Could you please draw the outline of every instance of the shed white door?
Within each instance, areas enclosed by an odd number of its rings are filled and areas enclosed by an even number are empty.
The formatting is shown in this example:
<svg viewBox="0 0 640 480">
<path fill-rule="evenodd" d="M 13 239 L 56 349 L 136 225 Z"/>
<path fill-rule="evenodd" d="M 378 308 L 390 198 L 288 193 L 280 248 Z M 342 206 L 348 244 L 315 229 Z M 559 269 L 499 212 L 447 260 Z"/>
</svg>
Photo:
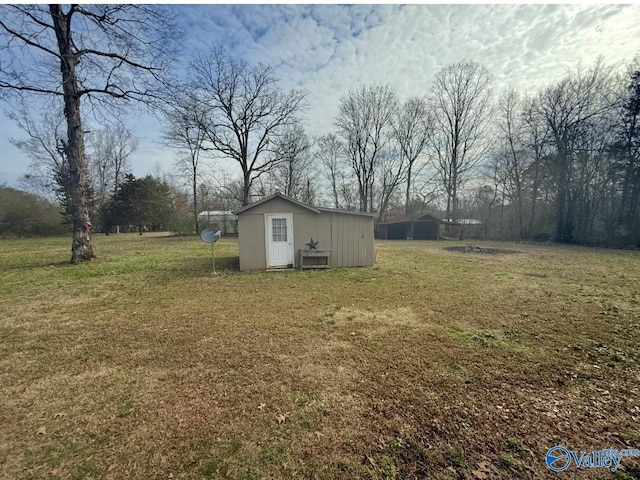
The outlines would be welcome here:
<svg viewBox="0 0 640 480">
<path fill-rule="evenodd" d="M 265 214 L 266 231 L 267 268 L 272 268 L 293 267 L 294 254 L 293 243 L 293 220 L 291 212 L 281 214 Z"/>
</svg>

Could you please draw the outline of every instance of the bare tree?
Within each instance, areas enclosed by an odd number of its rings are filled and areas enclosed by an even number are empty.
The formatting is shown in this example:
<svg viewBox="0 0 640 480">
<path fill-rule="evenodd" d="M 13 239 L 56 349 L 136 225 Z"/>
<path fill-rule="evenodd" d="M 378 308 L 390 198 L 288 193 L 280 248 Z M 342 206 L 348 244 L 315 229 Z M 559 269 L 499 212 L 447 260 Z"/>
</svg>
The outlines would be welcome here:
<svg viewBox="0 0 640 480">
<path fill-rule="evenodd" d="M 431 169 L 427 169 L 425 164 L 424 168 L 418 169 L 413 175 L 412 186 L 412 199 L 410 203 L 409 215 L 420 213 L 424 213 L 428 207 L 440 210 L 438 203 L 443 196 L 442 185 L 436 173 Z"/>
<path fill-rule="evenodd" d="M 321 136 L 316 142 L 315 156 L 319 159 L 320 169 L 322 175 L 328 183 L 331 193 L 331 197 L 333 208 L 341 208 L 341 186 L 344 182 L 345 176 L 344 170 L 345 164 L 344 158 L 345 154 L 344 144 L 340 140 L 335 134 L 331 133 L 326 135 Z"/>
<path fill-rule="evenodd" d="M 526 125 L 522 113 L 523 107 L 521 99 L 515 90 L 509 89 L 498 99 L 495 120 L 497 131 L 497 137 L 494 149 L 495 160 L 500 163 L 504 174 L 504 185 L 515 208 L 515 218 L 517 225 L 517 238 L 521 239 L 526 236 L 524 214 L 525 181 L 524 177 L 529 165 L 529 152 L 525 144 L 525 129 Z"/>
<path fill-rule="evenodd" d="M 65 121 L 61 111 L 54 108 L 45 110 L 38 119 L 34 119 L 26 105 L 22 102 L 19 107 L 7 113 L 8 117 L 16 123 L 27 135 L 27 139 L 10 139 L 11 143 L 26 154 L 31 160 L 28 171 L 23 178 L 23 182 L 28 190 L 41 196 L 54 203 L 61 198 L 57 178 L 65 169 L 66 159 L 62 147 L 65 138 L 64 125 Z"/>
<path fill-rule="evenodd" d="M 458 191 L 468 175 L 480 162 L 486 145 L 484 135 L 490 106 L 489 101 L 491 93 L 489 88 L 490 76 L 486 68 L 475 62 L 466 62 L 448 65 L 436 75 L 430 103 L 434 116 L 434 137 L 433 146 L 435 154 L 435 164 L 447 195 L 446 217 L 454 221 L 457 220 Z"/>
<path fill-rule="evenodd" d="M 578 161 L 585 161 L 590 154 L 588 145 L 581 145 L 592 126 L 613 110 L 614 102 L 611 97 L 611 70 L 599 60 L 594 66 L 585 70 L 580 68 L 544 90 L 537 100 L 537 112 L 550 130 L 549 138 L 554 150 L 549 163 L 549 170 L 556 187 L 556 240 L 563 242 L 575 242 L 576 227 L 577 189 L 585 185 L 580 183 L 578 168 Z"/>
<path fill-rule="evenodd" d="M 244 181 L 243 177 L 235 178 L 230 177 L 227 173 L 224 173 L 218 180 L 219 196 L 223 204 L 227 206 L 227 209 L 232 210 L 239 209 L 242 205 L 244 194 Z"/>
<path fill-rule="evenodd" d="M 393 198 L 397 197 L 398 191 L 403 182 L 406 186 L 404 194 L 404 212 L 406 217 L 409 211 L 414 175 L 420 168 L 417 162 L 426 150 L 433 133 L 432 119 L 425 100 L 414 96 L 396 109 L 391 127 L 391 140 L 382 151 L 379 157 L 379 178 L 377 190 L 378 198 L 378 222 L 385 221 L 388 208 Z M 401 199 L 396 199 L 398 204 Z"/>
<path fill-rule="evenodd" d="M 396 194 L 401 184 L 407 180 L 408 164 L 405 157 L 401 154 L 397 145 L 390 144 L 389 146 L 380 152 L 378 160 L 377 200 L 378 210 L 378 221 L 382 222 L 386 220 L 387 210 L 392 199 Z"/>
<path fill-rule="evenodd" d="M 327 181 L 331 198 L 330 204 L 337 209 L 355 210 L 357 208 L 359 195 L 356 183 L 350 171 L 351 170 L 344 144 L 335 134 L 331 133 L 320 137 L 316 142 L 316 150 L 315 157 L 319 159 L 321 176 Z"/>
<path fill-rule="evenodd" d="M 127 129 L 122 125 L 117 125 L 114 130 L 110 130 L 111 134 L 114 138 L 114 150 L 111 162 L 113 177 L 113 193 L 116 194 L 123 180 L 125 174 L 129 173 L 130 167 L 130 157 L 138 148 L 140 140 L 136 137 Z"/>
<path fill-rule="evenodd" d="M 539 191 L 545 175 L 545 161 L 548 155 L 549 145 L 548 139 L 549 131 L 547 124 L 537 110 L 535 98 L 528 97 L 523 103 L 523 121 L 525 125 L 524 132 L 525 137 L 524 141 L 531 157 L 531 162 L 526 174 L 530 187 L 529 224 L 528 232 L 529 236 L 533 235 L 537 219 Z"/>
<path fill-rule="evenodd" d="M 88 136 L 89 155 L 88 162 L 92 166 L 94 180 L 94 190 L 99 200 L 104 201 L 107 196 L 116 194 L 119 186 L 124 180 L 124 175 L 130 172 L 130 157 L 138 149 L 139 139 L 133 135 L 123 124 L 117 124 L 113 126 L 108 126 L 101 129 L 92 130 Z"/>
<path fill-rule="evenodd" d="M 22 182 L 27 189 L 53 202 L 65 203 L 64 192 L 57 181 L 66 172 L 66 158 L 63 147 L 66 137 L 64 116 L 62 110 L 54 107 L 45 109 L 39 119 L 34 119 L 25 103 L 7 114 L 28 137 L 21 139 L 9 139 L 12 143 L 30 157 L 31 161 Z M 89 131 L 87 146 L 88 150 L 86 159 L 92 180 L 91 187 L 98 205 L 104 203 L 109 195 L 114 194 L 125 173 L 129 171 L 129 158 L 138 145 L 138 139 L 121 124 Z"/>
<path fill-rule="evenodd" d="M 192 210 L 194 218 L 195 233 L 199 232 L 198 207 L 198 188 L 202 175 L 201 155 L 207 150 L 204 145 L 207 137 L 205 125 L 208 119 L 209 108 L 195 96 L 187 93 L 177 101 L 173 101 L 169 107 L 164 110 L 166 126 L 163 132 L 163 140 L 164 144 L 181 152 L 176 164 L 179 173 L 189 179 L 192 198 Z"/>
<path fill-rule="evenodd" d="M 91 183 L 86 161 L 81 99 L 86 100 L 89 107 L 115 107 L 114 100 L 132 100 L 145 101 L 155 94 L 160 74 L 173 58 L 173 41 L 177 32 L 173 19 L 160 7 L 140 5 L 66 5 L 5 5 L 0 9 L 0 48 L 4 55 L 0 72 L 0 90 L 17 94 L 27 93 L 55 96 L 63 99 L 66 124 L 66 136 L 62 145 L 66 162 L 59 180 L 73 224 L 72 263 L 90 260 L 94 257 L 91 241 L 89 209 L 91 198 Z"/>
<path fill-rule="evenodd" d="M 482 165 L 481 171 L 485 181 L 489 181 L 491 185 L 482 185 L 480 188 L 486 187 L 482 194 L 484 204 L 489 206 L 488 211 L 483 212 L 483 208 L 480 208 L 480 213 L 486 213 L 486 218 L 484 214 L 482 220 L 485 225 L 483 230 L 486 236 L 489 229 L 488 223 L 491 217 L 491 208 L 500 197 L 500 212 L 498 234 L 498 239 L 503 240 L 505 208 L 507 199 L 510 170 L 509 156 L 510 154 L 508 148 L 503 143 L 490 153 L 488 162 Z M 492 198 L 487 195 L 488 191 L 492 191 Z"/>
<path fill-rule="evenodd" d="M 402 158 L 406 163 L 405 215 L 408 216 L 416 164 L 417 160 L 424 154 L 431 139 L 433 132 L 433 119 L 429 111 L 428 105 L 424 98 L 414 97 L 406 101 L 399 110 L 393 125 L 393 136 L 398 145 L 400 154 Z"/>
<path fill-rule="evenodd" d="M 285 132 L 277 141 L 275 148 L 275 156 L 280 159 L 271 172 L 272 183 L 275 188 L 290 197 L 310 203 L 310 185 L 313 178 L 311 151 L 312 145 L 309 138 L 301 126 L 296 125 Z"/>
<path fill-rule="evenodd" d="M 209 106 L 209 113 L 205 129 L 208 141 L 212 149 L 222 156 L 232 159 L 238 163 L 242 170 L 243 180 L 243 205 L 249 204 L 251 187 L 254 180 L 274 167 L 281 159 L 276 153 L 275 146 L 278 140 L 287 130 L 298 122 L 298 116 L 305 107 L 305 92 L 293 90 L 285 94 L 279 88 L 271 66 L 261 64 L 251 68 L 247 63 L 235 60 L 222 49 L 217 47 L 209 56 L 198 56 L 191 64 L 192 82 L 199 94 L 201 100 Z"/>
<path fill-rule="evenodd" d="M 498 190 L 488 185 L 481 185 L 472 189 L 470 193 L 469 204 L 470 210 L 475 215 L 479 216 L 482 223 L 483 238 L 488 238 L 492 211 L 494 205 L 497 199 L 498 194 Z"/>
<path fill-rule="evenodd" d="M 617 214 L 611 211 L 611 216 L 616 218 L 625 233 L 629 243 L 633 244 L 634 240 L 640 244 L 640 105 L 640 55 L 637 55 L 628 67 L 622 80 L 624 87 L 623 92 L 620 96 L 621 100 L 618 104 L 617 115 L 618 119 L 616 128 L 617 138 L 613 148 L 617 155 L 616 166 L 622 177 L 622 188 L 620 204 Z"/>
<path fill-rule="evenodd" d="M 359 195 L 359 207 L 361 211 L 370 212 L 374 211 L 374 186 L 381 153 L 391 139 L 391 129 L 398 102 L 396 95 L 390 86 L 374 85 L 369 87 L 363 86 L 341 98 L 338 116 L 335 121 L 339 134 L 344 140 L 348 158 L 352 170 L 357 179 Z"/>
</svg>

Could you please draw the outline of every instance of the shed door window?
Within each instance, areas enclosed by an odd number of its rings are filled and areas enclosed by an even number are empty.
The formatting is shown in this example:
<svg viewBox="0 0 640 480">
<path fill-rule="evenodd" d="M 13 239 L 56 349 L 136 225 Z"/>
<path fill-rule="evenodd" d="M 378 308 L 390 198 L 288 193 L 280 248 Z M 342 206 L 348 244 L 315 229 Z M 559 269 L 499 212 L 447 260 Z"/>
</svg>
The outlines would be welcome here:
<svg viewBox="0 0 640 480">
<path fill-rule="evenodd" d="M 287 229 L 286 218 L 272 218 L 272 240 L 275 242 L 287 242 Z"/>
</svg>

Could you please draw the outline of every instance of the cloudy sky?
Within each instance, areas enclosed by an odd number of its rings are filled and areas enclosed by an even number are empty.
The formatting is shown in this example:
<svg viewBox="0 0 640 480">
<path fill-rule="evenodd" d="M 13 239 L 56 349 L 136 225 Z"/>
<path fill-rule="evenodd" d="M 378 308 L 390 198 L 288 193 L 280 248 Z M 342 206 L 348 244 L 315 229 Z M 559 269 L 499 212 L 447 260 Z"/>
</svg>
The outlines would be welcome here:
<svg viewBox="0 0 640 480">
<path fill-rule="evenodd" d="M 171 7 L 178 15 L 187 35 L 187 48 L 191 51 L 204 51 L 216 44 L 224 44 L 227 49 L 250 63 L 264 62 L 273 65 L 284 89 L 301 88 L 307 90 L 310 107 L 306 116 L 306 129 L 312 135 L 329 133 L 341 95 L 364 83 L 387 83 L 394 87 L 401 99 L 428 93 L 434 76 L 445 65 L 466 60 L 474 60 L 486 66 L 493 75 L 493 89 L 497 93 L 510 86 L 523 93 L 532 93 L 580 65 L 591 65 L 601 54 L 607 63 L 628 62 L 640 51 L 640 4 L 614 5 L 575 4 L 563 5 L 453 5 L 184 5 Z M 141 147 L 132 157 L 133 173 L 140 176 L 149 173 L 158 162 L 163 170 L 171 171 L 175 153 L 157 144 L 160 124 L 151 117 L 139 117 L 129 122 L 131 130 L 142 139 Z M 25 172 L 29 160 L 8 142 L 10 137 L 20 138 L 23 134 L 3 116 L 0 120 L 0 183 L 15 185 L 19 176 Z"/>
</svg>

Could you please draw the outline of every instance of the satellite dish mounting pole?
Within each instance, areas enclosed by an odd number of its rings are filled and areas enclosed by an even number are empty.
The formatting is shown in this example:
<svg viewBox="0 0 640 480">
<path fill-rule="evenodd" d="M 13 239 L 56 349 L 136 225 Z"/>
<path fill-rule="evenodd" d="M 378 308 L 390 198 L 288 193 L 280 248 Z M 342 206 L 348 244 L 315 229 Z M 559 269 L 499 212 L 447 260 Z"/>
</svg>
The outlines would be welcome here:
<svg viewBox="0 0 640 480">
<path fill-rule="evenodd" d="M 214 250 L 214 243 L 216 242 L 212 242 L 211 245 L 211 254 L 212 258 L 213 274 L 216 275 L 217 275 L 215 268 Z"/>
<path fill-rule="evenodd" d="M 208 227 L 201 232 L 200 236 L 202 241 L 206 243 L 211 243 L 211 252 L 213 271 L 213 275 L 218 275 L 215 269 L 214 248 L 214 244 L 220 237 L 220 231 L 215 231 L 213 227 Z"/>
</svg>

